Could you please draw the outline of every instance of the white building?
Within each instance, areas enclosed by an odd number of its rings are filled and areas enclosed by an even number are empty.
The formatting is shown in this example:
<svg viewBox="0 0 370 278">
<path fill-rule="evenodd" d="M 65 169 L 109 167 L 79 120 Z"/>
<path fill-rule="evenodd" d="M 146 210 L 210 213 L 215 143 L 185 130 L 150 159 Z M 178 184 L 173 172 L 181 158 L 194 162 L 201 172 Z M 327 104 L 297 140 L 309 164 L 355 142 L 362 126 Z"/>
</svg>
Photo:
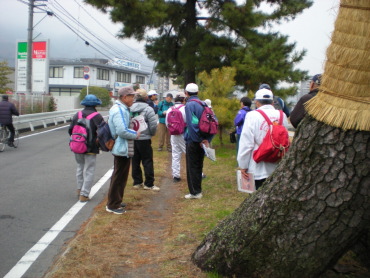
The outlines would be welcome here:
<svg viewBox="0 0 370 278">
<path fill-rule="evenodd" d="M 105 88 L 111 92 L 113 96 L 117 96 L 119 88 L 127 86 L 131 86 L 138 83 L 141 88 L 148 89 L 148 80 L 150 73 L 140 70 L 136 64 L 135 67 L 127 67 L 111 64 L 108 59 L 82 59 L 78 60 L 50 60 L 49 67 L 49 93 L 55 96 L 75 96 L 79 94 L 81 89 L 87 86 L 95 86 Z"/>
</svg>

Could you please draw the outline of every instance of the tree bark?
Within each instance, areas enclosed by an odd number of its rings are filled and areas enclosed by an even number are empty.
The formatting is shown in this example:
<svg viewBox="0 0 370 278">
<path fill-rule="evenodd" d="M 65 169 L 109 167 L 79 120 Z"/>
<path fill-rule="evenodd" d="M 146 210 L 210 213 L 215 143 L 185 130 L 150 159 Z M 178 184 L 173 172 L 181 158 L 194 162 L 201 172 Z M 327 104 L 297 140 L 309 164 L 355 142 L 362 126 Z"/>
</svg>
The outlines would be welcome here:
<svg viewBox="0 0 370 278">
<path fill-rule="evenodd" d="M 291 148 L 272 175 L 258 191 L 247 198 L 236 211 L 220 223 L 214 230 L 209 233 L 193 255 L 193 262 L 203 270 L 215 272 L 226 276 L 245 277 L 317 277 L 335 264 L 341 255 L 358 243 L 369 230 L 370 210 L 370 132 L 349 130 L 345 131 L 317 121 L 307 116 L 302 122 L 297 131 Z"/>
</svg>

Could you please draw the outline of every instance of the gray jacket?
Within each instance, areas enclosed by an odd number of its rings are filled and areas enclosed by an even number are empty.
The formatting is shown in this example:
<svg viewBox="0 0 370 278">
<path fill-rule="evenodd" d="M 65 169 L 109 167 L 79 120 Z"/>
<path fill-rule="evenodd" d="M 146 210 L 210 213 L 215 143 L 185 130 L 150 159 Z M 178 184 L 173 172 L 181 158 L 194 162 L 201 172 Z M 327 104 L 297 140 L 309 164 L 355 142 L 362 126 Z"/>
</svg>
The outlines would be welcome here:
<svg viewBox="0 0 370 278">
<path fill-rule="evenodd" d="M 157 127 L 157 116 L 155 113 L 153 108 L 149 106 L 149 104 L 144 100 L 138 100 L 130 107 L 130 111 L 132 116 L 136 116 L 136 114 L 140 114 L 143 115 L 148 126 L 149 127 L 145 130 L 141 132 L 140 137 L 136 140 L 147 140 L 151 139 L 151 137 L 155 135 Z"/>
</svg>

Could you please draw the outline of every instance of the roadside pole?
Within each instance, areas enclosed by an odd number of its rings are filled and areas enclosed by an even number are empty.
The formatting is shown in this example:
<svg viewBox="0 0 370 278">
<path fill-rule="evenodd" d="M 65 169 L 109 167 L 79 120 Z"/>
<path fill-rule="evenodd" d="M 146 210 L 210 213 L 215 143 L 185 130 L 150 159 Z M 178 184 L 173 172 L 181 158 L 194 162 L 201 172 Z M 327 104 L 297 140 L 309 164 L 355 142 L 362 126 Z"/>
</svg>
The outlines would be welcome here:
<svg viewBox="0 0 370 278">
<path fill-rule="evenodd" d="M 90 79 L 89 72 L 90 70 L 88 66 L 84 66 L 83 70 L 84 72 L 84 79 L 87 80 L 87 96 L 89 93 L 89 77 Z"/>
</svg>

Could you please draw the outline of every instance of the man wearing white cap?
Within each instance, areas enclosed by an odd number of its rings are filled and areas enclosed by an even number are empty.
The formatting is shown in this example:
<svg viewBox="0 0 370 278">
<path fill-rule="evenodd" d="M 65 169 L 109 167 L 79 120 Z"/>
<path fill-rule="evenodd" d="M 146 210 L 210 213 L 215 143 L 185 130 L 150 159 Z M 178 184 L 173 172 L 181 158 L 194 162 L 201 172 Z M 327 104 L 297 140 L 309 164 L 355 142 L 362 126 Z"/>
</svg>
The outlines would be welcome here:
<svg viewBox="0 0 370 278">
<path fill-rule="evenodd" d="M 253 153 L 260 145 L 269 129 L 269 125 L 264 118 L 258 111 L 254 110 L 246 114 L 243 128 L 240 137 L 239 149 L 237 158 L 239 166 L 241 169 L 241 173 L 246 177 L 248 177 L 248 173 L 253 173 L 256 187 L 257 190 L 266 179 L 275 169 L 278 163 L 262 162 L 256 163 L 253 159 Z M 259 89 L 255 95 L 255 102 L 256 108 L 262 110 L 272 122 L 279 121 L 280 116 L 280 112 L 273 107 L 273 95 L 271 91 L 267 89 Z M 286 115 L 282 112 L 283 118 L 283 124 L 286 128 L 288 124 Z"/>
<path fill-rule="evenodd" d="M 156 115 L 158 112 L 158 102 L 157 98 L 158 100 L 158 95 L 156 91 L 154 90 L 150 90 L 148 93 L 148 101 L 147 101 L 149 105 L 149 106 L 153 108 Z"/>
<path fill-rule="evenodd" d="M 213 137 L 213 135 L 206 135 L 201 133 L 199 129 L 199 121 L 202 115 L 204 109 L 197 95 L 198 93 L 198 86 L 194 83 L 188 83 L 185 89 L 185 94 L 189 97 L 186 104 L 185 109 L 187 127 L 187 131 L 185 133 L 186 150 L 187 180 L 190 194 L 185 195 L 186 199 L 202 199 L 202 189 L 201 185 L 202 181 L 202 174 L 204 158 L 204 150 L 202 147 L 203 143 L 207 148 Z"/>
</svg>

